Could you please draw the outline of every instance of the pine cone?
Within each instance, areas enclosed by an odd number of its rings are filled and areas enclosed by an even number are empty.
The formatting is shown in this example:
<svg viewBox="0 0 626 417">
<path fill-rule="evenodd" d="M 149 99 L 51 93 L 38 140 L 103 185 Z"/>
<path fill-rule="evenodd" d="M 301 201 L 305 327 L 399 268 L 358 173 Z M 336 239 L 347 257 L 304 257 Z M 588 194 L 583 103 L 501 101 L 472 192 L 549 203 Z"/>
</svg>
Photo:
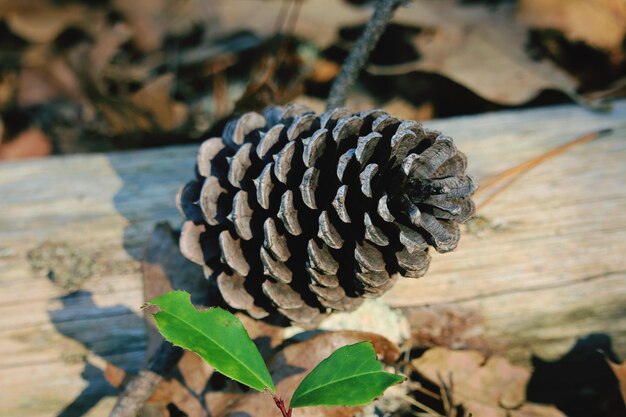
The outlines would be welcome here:
<svg viewBox="0 0 626 417">
<path fill-rule="evenodd" d="M 391 288 L 397 276 L 416 278 L 425 274 L 429 264 L 428 246 L 442 253 L 455 249 L 459 239 L 459 223 L 468 219 L 475 210 L 470 196 L 475 189 L 472 179 L 465 174 L 466 157 L 456 149 L 451 139 L 416 122 L 400 120 L 380 110 L 356 113 L 340 107 L 318 116 L 304 106 L 291 104 L 285 107 L 270 107 L 261 114 L 247 113 L 225 126 L 222 138 L 207 139 L 199 149 L 196 179 L 186 184 L 178 195 L 179 208 L 186 218 L 180 238 L 181 251 L 189 259 L 204 266 L 207 277 L 215 277 L 219 291 L 227 304 L 256 318 L 279 314 L 300 325 L 312 325 L 327 312 L 353 310 L 367 297 L 378 297 Z"/>
</svg>

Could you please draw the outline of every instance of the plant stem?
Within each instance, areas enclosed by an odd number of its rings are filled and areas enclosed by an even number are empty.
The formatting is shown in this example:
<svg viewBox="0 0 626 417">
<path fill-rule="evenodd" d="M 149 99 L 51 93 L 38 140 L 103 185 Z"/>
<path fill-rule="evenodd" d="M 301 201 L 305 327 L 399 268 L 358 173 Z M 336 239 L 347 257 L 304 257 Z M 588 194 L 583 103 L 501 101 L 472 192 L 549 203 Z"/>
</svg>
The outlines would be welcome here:
<svg viewBox="0 0 626 417">
<path fill-rule="evenodd" d="M 290 406 L 288 409 L 285 406 L 284 400 L 276 395 L 270 393 L 266 388 L 266 392 L 270 395 L 271 395 L 276 405 L 279 409 L 281 411 L 282 417 L 291 417 L 291 415 L 293 410 Z"/>
<path fill-rule="evenodd" d="M 349 89 L 353 86 L 361 70 L 366 63 L 372 51 L 388 25 L 396 9 L 401 5 L 411 0 L 378 0 L 374 13 L 357 42 L 352 48 L 331 88 L 327 103 L 327 109 L 331 109 L 343 106 L 345 103 Z"/>
</svg>

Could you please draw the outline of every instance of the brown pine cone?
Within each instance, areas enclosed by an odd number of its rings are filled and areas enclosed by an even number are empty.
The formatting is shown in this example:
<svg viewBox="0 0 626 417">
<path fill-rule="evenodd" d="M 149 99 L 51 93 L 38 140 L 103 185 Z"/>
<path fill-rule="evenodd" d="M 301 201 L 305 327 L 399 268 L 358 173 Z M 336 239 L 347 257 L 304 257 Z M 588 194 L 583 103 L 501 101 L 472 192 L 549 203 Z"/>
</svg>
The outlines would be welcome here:
<svg viewBox="0 0 626 417">
<path fill-rule="evenodd" d="M 475 212 L 470 196 L 475 189 L 474 181 L 465 174 L 466 157 L 454 147 L 452 139 L 412 121 L 400 120 L 380 110 L 356 113 L 340 107 L 318 116 L 304 106 L 293 104 L 285 107 L 270 107 L 261 114 L 247 113 L 226 125 L 221 138 L 210 138 L 201 145 L 198 156 L 197 178 L 184 186 L 178 196 L 179 208 L 187 220 L 183 226 L 180 242 L 181 251 L 189 259 L 205 267 L 206 277 L 214 277 L 224 301 L 233 308 L 246 311 L 256 319 L 279 313 L 299 325 L 310 325 L 332 310 L 348 311 L 355 309 L 365 297 L 379 297 L 392 286 L 397 276 L 416 278 L 425 274 L 429 264 L 428 246 L 432 246 L 439 252 L 453 251 L 459 240 L 459 225 Z"/>
</svg>

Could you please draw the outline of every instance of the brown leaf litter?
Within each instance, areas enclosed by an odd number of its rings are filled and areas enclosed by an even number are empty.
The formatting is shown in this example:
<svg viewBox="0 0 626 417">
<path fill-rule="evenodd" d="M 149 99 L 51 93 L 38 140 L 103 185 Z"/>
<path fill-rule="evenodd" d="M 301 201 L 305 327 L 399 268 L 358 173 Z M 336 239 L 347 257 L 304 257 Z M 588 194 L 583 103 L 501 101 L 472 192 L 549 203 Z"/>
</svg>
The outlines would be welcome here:
<svg viewBox="0 0 626 417">
<path fill-rule="evenodd" d="M 441 347 L 435 347 L 428 350 L 420 357 L 410 362 L 416 371 L 439 388 L 442 398 L 446 398 L 450 401 L 449 410 L 461 406 L 466 414 L 483 417 L 565 417 L 560 411 L 552 406 L 539 405 L 526 402 L 525 390 L 531 375 L 530 370 L 510 364 L 505 358 L 497 356 L 485 357 L 482 353 L 475 351 L 456 351 Z"/>
<path fill-rule="evenodd" d="M 618 381 L 619 383 L 621 395 L 624 402 L 626 405 L 626 361 L 619 364 L 614 362 L 607 358 L 606 360 Z"/>
</svg>

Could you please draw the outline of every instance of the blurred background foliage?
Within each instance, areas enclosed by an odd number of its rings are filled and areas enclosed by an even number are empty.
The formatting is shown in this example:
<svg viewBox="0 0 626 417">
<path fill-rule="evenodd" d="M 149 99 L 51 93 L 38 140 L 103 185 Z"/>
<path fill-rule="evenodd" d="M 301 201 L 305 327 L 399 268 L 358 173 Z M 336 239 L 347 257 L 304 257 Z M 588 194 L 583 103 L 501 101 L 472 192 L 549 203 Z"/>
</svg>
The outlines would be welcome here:
<svg viewBox="0 0 626 417">
<path fill-rule="evenodd" d="M 93 1 L 63 0 L 0 1 L 0 159 L 11 159 L 61 153 L 101 151 L 194 142 L 221 125 L 234 112 L 261 108 L 271 103 L 284 103 L 297 98 L 319 110 L 346 54 L 372 13 L 372 1 L 358 0 L 101 0 Z M 357 109 L 382 107 L 403 117 L 417 120 L 574 101 L 594 109 L 602 109 L 610 99 L 624 95 L 626 88 L 626 3 L 622 0 L 417 0 L 399 10 L 375 51 L 347 105 Z"/>
</svg>

